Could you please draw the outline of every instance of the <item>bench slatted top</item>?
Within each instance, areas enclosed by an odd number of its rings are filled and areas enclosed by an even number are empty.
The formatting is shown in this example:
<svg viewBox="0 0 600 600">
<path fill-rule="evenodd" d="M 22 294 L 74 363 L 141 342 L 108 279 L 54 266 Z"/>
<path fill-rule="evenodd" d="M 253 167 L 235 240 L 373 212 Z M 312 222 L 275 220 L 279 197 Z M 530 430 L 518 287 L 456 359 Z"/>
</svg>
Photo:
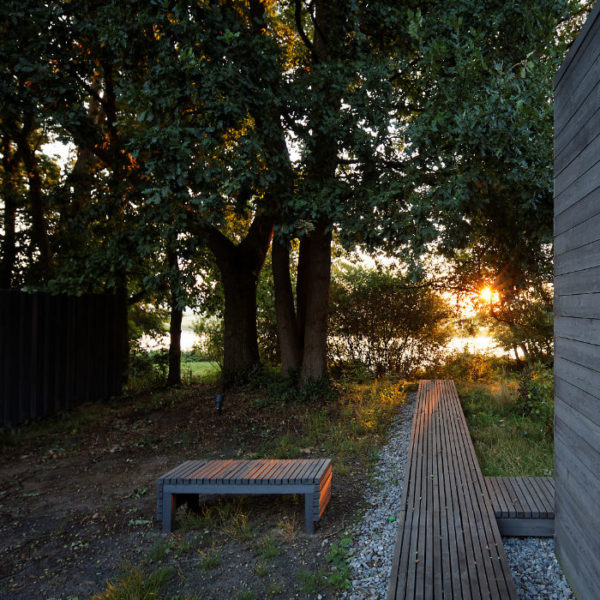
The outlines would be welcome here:
<svg viewBox="0 0 600 600">
<path fill-rule="evenodd" d="M 387 599 L 492 599 L 497 600 L 516 599 L 517 595 L 484 479 L 479 467 L 455 386 L 452 381 L 421 381 L 419 387 L 414 416 L 396 544 Z"/>
<path fill-rule="evenodd" d="M 318 484 L 331 465 L 331 459 L 291 459 L 287 460 L 269 459 L 256 459 L 254 460 L 226 460 L 188 461 L 162 476 L 160 480 L 164 485 L 173 484 L 217 484 L 225 486 L 230 485 L 277 485 L 300 484 L 305 485 Z"/>
</svg>

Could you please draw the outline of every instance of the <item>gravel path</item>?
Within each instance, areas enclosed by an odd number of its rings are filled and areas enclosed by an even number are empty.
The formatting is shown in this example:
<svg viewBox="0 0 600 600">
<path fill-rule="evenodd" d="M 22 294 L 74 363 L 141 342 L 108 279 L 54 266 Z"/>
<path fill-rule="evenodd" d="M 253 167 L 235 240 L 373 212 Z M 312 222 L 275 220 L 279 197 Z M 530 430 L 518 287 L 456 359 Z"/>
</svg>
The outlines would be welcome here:
<svg viewBox="0 0 600 600">
<path fill-rule="evenodd" d="M 348 600 L 377 600 L 386 596 L 395 540 L 400 503 L 403 487 L 403 481 L 411 431 L 412 419 L 416 394 L 409 394 L 406 403 L 393 422 L 388 443 L 381 451 L 372 484 L 366 492 L 365 499 L 368 506 L 363 518 L 352 531 L 353 544 L 350 549 L 350 566 L 353 575 L 350 589 L 341 596 Z"/>
<path fill-rule="evenodd" d="M 351 587 L 340 596 L 345 600 L 380 600 L 386 597 L 389 576 L 396 534 L 398 513 L 411 430 L 415 394 L 411 394 L 393 422 L 388 443 L 381 451 L 372 484 L 365 493 L 367 508 L 361 521 L 349 532 L 354 540 L 350 548 L 349 564 L 352 572 Z M 575 599 L 554 554 L 554 541 L 550 538 L 504 538 L 504 545 L 517 589 L 521 600 L 564 600 Z"/>
</svg>

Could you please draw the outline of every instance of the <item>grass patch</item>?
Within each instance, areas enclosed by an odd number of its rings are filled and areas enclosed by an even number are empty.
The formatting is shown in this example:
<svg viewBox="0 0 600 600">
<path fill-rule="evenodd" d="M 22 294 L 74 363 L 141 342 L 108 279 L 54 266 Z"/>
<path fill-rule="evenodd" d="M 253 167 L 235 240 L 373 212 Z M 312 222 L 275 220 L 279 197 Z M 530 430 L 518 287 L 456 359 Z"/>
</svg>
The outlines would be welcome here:
<svg viewBox="0 0 600 600">
<path fill-rule="evenodd" d="M 291 429 L 275 438 L 270 431 L 265 431 L 259 455 L 280 458 L 308 457 L 312 454 L 331 456 L 334 460 L 334 467 L 337 474 L 345 474 L 349 469 L 347 462 L 352 463 L 358 459 L 367 465 L 376 459 L 378 450 L 384 439 L 389 426 L 399 407 L 405 402 L 406 396 L 405 384 L 392 378 L 381 378 L 367 383 L 349 382 L 337 385 L 337 392 L 334 398 L 326 402 L 297 405 L 292 409 L 296 413 L 303 427 Z M 282 393 L 283 402 L 294 402 L 288 399 L 289 393 Z"/>
<path fill-rule="evenodd" d="M 491 383 L 463 383 L 459 385 L 459 393 L 482 472 L 487 476 L 553 476 L 553 438 L 547 434 L 545 423 L 530 415 L 524 416 L 518 401 L 518 383 L 503 377 Z"/>
<path fill-rule="evenodd" d="M 175 571 L 172 567 L 162 567 L 150 573 L 144 572 L 141 568 L 129 565 L 124 567 L 115 580 L 108 583 L 105 591 L 99 594 L 92 596 L 92 600 L 152 600 L 161 598 L 169 581 L 173 578 Z"/>
<path fill-rule="evenodd" d="M 221 556 L 219 550 L 214 547 L 214 545 L 207 551 L 202 553 L 202 556 L 199 564 L 201 569 L 205 571 L 213 569 L 219 566 L 221 562 Z"/>
<path fill-rule="evenodd" d="M 281 551 L 279 547 L 274 540 L 270 537 L 265 537 L 258 543 L 257 548 L 259 555 L 262 559 L 266 561 L 271 560 L 279 555 Z"/>
<path fill-rule="evenodd" d="M 220 367 L 217 362 L 209 361 L 205 361 L 186 359 L 188 360 L 183 360 L 181 365 L 182 379 L 185 383 L 198 382 L 210 383 L 216 381 L 220 375 Z"/>
<path fill-rule="evenodd" d="M 296 572 L 295 576 L 300 584 L 302 592 L 309 594 L 315 594 L 323 590 L 327 582 L 326 572 L 322 569 L 316 571 L 312 571 L 307 569 L 301 569 Z"/>
</svg>

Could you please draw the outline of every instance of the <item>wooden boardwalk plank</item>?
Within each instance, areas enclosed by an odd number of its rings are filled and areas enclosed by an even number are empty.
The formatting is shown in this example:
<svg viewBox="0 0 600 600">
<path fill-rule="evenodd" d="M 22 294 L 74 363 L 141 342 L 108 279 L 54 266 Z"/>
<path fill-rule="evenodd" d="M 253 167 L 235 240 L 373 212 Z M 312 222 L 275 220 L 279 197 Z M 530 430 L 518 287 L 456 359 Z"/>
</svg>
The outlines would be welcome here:
<svg viewBox="0 0 600 600">
<path fill-rule="evenodd" d="M 481 474 L 457 394 L 452 382 L 422 381 L 418 390 L 408 457 L 398 532 L 388 592 L 388 599 L 486 599 L 503 600 L 517 597 L 484 478 Z"/>
</svg>

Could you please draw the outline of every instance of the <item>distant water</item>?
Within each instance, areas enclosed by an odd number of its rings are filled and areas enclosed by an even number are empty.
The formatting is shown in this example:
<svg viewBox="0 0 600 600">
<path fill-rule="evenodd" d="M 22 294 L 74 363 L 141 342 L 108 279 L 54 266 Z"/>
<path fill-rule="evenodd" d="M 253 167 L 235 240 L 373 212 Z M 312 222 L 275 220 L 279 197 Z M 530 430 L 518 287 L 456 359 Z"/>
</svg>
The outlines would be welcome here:
<svg viewBox="0 0 600 600">
<path fill-rule="evenodd" d="M 493 339 L 485 335 L 476 335 L 478 336 L 458 337 L 453 338 L 447 345 L 447 349 L 451 351 L 463 351 L 467 350 L 476 354 L 491 354 L 497 356 L 502 356 L 506 354 L 504 350 L 498 348 Z M 199 343 L 200 339 L 192 329 L 192 323 L 193 319 L 187 320 L 185 318 L 182 327 L 181 344 L 181 348 L 183 352 L 191 351 L 194 346 Z M 149 350 L 155 350 L 169 347 L 169 335 L 155 340 L 147 336 L 142 336 L 142 347 Z"/>
</svg>

